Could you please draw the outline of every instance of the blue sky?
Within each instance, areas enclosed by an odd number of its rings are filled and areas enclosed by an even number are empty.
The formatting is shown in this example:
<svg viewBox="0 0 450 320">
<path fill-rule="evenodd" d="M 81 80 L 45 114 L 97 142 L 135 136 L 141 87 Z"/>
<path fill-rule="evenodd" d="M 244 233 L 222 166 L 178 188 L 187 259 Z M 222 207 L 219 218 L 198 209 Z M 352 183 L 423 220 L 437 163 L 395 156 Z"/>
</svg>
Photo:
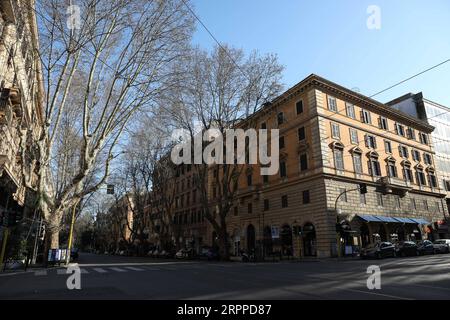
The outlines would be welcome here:
<svg viewBox="0 0 450 320">
<path fill-rule="evenodd" d="M 278 54 L 279 60 L 285 67 L 283 82 L 288 88 L 312 73 L 317 74 L 351 89 L 358 88 L 359 92 L 366 95 L 371 95 L 440 62 L 450 58 L 450 1 L 446 0 L 320 0 L 314 1 L 296 0 L 192 0 L 193 7 L 198 15 L 219 41 L 241 48 L 247 52 L 256 49 L 263 53 L 272 52 Z M 424 97 L 450 107 L 450 61 L 442 66 L 376 97 L 380 102 L 385 102 L 409 92 L 424 92 Z M 377 5 L 381 10 L 381 30 L 368 30 L 366 23 L 369 16 L 366 9 L 371 5 Z M 208 50 L 216 44 L 202 27 L 198 25 L 193 42 Z"/>
</svg>

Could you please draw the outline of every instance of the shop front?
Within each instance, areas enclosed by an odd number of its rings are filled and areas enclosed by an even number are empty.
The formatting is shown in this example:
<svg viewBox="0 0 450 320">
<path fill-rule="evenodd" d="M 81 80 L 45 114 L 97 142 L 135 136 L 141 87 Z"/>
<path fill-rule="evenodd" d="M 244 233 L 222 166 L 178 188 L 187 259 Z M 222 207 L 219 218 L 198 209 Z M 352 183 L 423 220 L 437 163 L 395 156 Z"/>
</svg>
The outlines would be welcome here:
<svg viewBox="0 0 450 320">
<path fill-rule="evenodd" d="M 371 243 L 378 241 L 388 241 L 394 243 L 405 241 L 420 241 L 430 238 L 425 227 L 430 225 L 430 222 L 422 218 L 402 217 L 392 217 L 373 215 L 356 215 L 353 226 L 359 227 L 360 239 L 361 246 L 364 247 Z"/>
</svg>

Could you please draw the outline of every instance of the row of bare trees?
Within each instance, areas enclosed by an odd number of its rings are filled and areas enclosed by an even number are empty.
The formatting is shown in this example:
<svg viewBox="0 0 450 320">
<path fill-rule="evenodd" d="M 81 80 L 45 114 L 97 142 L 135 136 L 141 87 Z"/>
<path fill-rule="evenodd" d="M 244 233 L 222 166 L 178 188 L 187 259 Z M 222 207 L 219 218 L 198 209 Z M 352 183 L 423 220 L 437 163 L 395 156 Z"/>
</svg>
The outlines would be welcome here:
<svg viewBox="0 0 450 320">
<path fill-rule="evenodd" d="M 143 203 L 158 203 L 164 213 L 158 233 L 167 236 L 166 241 L 170 241 L 170 235 L 177 239 L 176 229 L 173 223 L 173 217 L 175 190 L 174 181 L 174 165 L 168 159 L 172 145 L 170 143 L 170 130 L 185 129 L 193 142 L 195 136 L 215 127 L 224 136 L 227 129 L 239 127 L 247 119 L 246 127 L 256 125 L 248 121 L 249 116 L 280 93 L 282 86 L 280 82 L 282 69 L 275 55 L 261 55 L 255 52 L 248 56 L 241 50 L 225 46 L 217 46 L 211 54 L 194 47 L 176 67 L 180 76 L 177 82 L 160 96 L 157 112 L 152 114 L 152 126 L 144 125 L 136 136 L 137 140 L 128 145 L 128 157 L 122 173 L 123 181 L 128 181 L 127 194 L 132 194 L 136 217 L 144 217 L 148 220 L 145 225 L 153 225 L 153 218 L 145 214 Z M 196 178 L 193 182 L 197 190 L 206 219 L 212 226 L 218 237 L 218 241 L 222 257 L 228 260 L 229 242 L 227 230 L 227 218 L 236 201 L 236 184 L 246 166 L 229 164 L 210 165 L 203 163 L 192 165 Z M 211 199 L 211 187 L 216 189 L 216 199 Z M 135 226 L 132 231 L 139 232 L 139 227 Z M 226 150 L 224 145 L 215 150 Z M 146 180 L 142 175 L 146 171 Z M 151 199 L 157 195 L 158 199 Z"/>
<path fill-rule="evenodd" d="M 190 42 L 194 27 L 194 20 L 184 1 L 166 0 L 78 0 L 79 16 L 75 10 L 68 15 L 68 7 L 74 4 L 69 0 L 39 0 L 33 10 L 37 19 L 40 41 L 39 57 L 42 65 L 37 71 L 41 77 L 43 116 L 37 147 L 33 155 L 39 176 L 38 189 L 38 206 L 45 220 L 47 249 L 59 247 L 59 233 L 63 216 L 87 196 L 100 190 L 110 178 L 112 167 L 116 170 L 114 177 L 134 212 L 133 225 L 129 227 L 134 240 L 143 241 L 148 227 L 155 228 L 154 222 L 146 207 L 156 202 L 155 195 L 165 195 L 157 199 L 164 215 L 159 218 L 158 232 L 162 242 L 168 243 L 174 234 L 173 219 L 174 186 L 173 182 L 174 168 L 167 157 L 171 147 L 170 134 L 173 129 L 187 129 L 192 139 L 198 133 L 214 127 L 224 134 L 226 129 L 234 127 L 279 93 L 282 87 L 280 81 L 283 68 L 274 55 L 261 55 L 256 52 L 246 55 L 242 50 L 219 45 L 211 53 L 191 46 Z M 217 233 L 223 257 L 228 256 L 227 218 L 235 196 L 235 189 L 230 187 L 243 170 L 243 166 L 221 165 L 221 173 L 212 180 L 218 191 L 217 211 L 213 214 L 211 200 L 208 193 L 211 166 L 204 164 L 193 165 L 197 177 L 195 181 L 206 217 Z"/>
<path fill-rule="evenodd" d="M 59 244 L 59 233 L 63 216 L 86 196 L 102 187 L 110 174 L 111 163 L 117 156 L 118 143 L 126 134 L 127 128 L 134 121 L 136 113 L 150 110 L 163 92 L 171 87 L 177 72 L 172 65 L 181 58 L 189 45 L 194 26 L 192 17 L 183 3 L 173 0 L 76 0 L 77 10 L 68 10 L 74 3 L 70 0 L 40 0 L 30 9 L 36 16 L 40 42 L 39 56 L 41 64 L 37 71 L 41 77 L 43 116 L 37 147 L 33 155 L 40 178 L 38 184 L 38 204 L 46 223 L 46 248 L 57 248 Z"/>
</svg>

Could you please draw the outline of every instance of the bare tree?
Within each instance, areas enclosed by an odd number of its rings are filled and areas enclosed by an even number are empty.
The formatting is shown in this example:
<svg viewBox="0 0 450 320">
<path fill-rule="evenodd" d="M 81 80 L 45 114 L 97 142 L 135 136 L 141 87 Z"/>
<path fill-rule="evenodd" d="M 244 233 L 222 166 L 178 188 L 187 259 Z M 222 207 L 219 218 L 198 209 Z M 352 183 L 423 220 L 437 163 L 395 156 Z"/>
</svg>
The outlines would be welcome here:
<svg viewBox="0 0 450 320">
<path fill-rule="evenodd" d="M 273 55 L 260 56 L 256 51 L 247 58 L 243 51 L 225 46 L 216 47 L 211 54 L 197 49 L 184 64 L 186 77 L 181 81 L 179 87 L 169 95 L 165 97 L 165 101 L 170 101 L 166 110 L 170 116 L 175 119 L 179 128 L 188 130 L 190 137 L 190 141 L 194 141 L 196 135 L 213 128 L 217 129 L 225 137 L 227 129 L 241 127 L 252 127 L 251 116 L 258 108 L 278 95 L 282 88 L 280 81 L 283 68 L 278 62 L 277 57 Z M 229 259 L 229 243 L 227 231 L 227 217 L 235 199 L 237 188 L 235 187 L 241 174 L 246 167 L 245 165 L 224 164 L 208 165 L 204 163 L 194 165 L 197 179 L 195 180 L 205 212 L 206 219 L 210 222 L 218 237 L 221 256 L 225 259 Z M 227 153 L 235 150 L 226 150 L 225 138 L 223 148 Z M 213 198 L 211 191 L 213 187 L 215 191 Z"/>
<path fill-rule="evenodd" d="M 38 70 L 43 79 L 44 97 L 44 118 L 36 154 L 37 168 L 40 178 L 38 183 L 39 205 L 47 224 L 47 247 L 57 248 L 60 223 L 64 212 L 78 203 L 84 196 L 97 190 L 104 184 L 109 175 L 117 144 L 136 112 L 145 108 L 151 108 L 156 98 L 170 86 L 174 73 L 170 66 L 183 54 L 192 34 L 193 22 L 182 3 L 174 0 L 80 0 L 76 2 L 79 10 L 74 10 L 70 0 L 42 0 L 37 3 L 36 12 L 40 35 L 40 59 L 43 67 Z"/>
</svg>

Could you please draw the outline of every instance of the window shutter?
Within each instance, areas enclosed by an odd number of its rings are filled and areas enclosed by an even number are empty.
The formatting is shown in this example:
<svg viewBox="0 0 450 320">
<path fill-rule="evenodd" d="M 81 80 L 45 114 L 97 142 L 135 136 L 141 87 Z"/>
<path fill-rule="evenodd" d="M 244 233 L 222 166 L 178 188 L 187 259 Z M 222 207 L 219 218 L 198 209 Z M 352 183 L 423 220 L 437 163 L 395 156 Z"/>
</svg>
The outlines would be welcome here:
<svg viewBox="0 0 450 320">
<path fill-rule="evenodd" d="M 369 159 L 368 163 L 368 167 L 369 175 L 373 175 L 371 162 Z"/>
<path fill-rule="evenodd" d="M 366 147 L 369 147 L 368 135 L 367 134 L 364 136 L 365 142 Z"/>
<path fill-rule="evenodd" d="M 382 119 L 380 116 L 378 119 L 378 125 L 381 130 L 382 128 Z"/>
</svg>

